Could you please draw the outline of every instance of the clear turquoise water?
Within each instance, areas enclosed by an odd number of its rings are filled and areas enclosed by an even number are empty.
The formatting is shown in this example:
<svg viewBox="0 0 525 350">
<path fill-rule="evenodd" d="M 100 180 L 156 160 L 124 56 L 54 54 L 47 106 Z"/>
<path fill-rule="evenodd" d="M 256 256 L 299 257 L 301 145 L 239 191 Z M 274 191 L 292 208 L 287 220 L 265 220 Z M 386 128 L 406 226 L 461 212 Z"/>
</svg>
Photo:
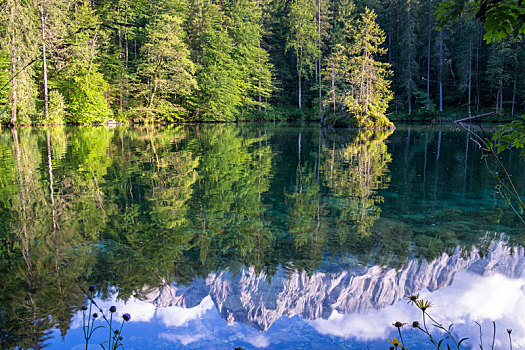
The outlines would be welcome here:
<svg viewBox="0 0 525 350">
<path fill-rule="evenodd" d="M 434 303 L 432 310 L 444 324 L 454 323 L 458 333 L 478 340 L 476 320 L 482 324 L 488 343 L 493 320 L 497 321 L 499 346 L 506 346 L 506 328 L 512 328 L 515 344 L 525 344 L 524 305 L 525 268 L 523 222 L 504 199 L 495 173 L 500 170 L 482 158 L 482 153 L 463 129 L 450 125 L 433 126 L 399 125 L 394 132 L 360 132 L 349 130 L 321 130 L 316 125 L 242 124 L 136 128 L 74 127 L 0 130 L 0 308 L 0 348 L 84 349 L 81 308 L 86 302 L 80 287 L 97 286 L 96 302 L 105 310 L 116 304 L 118 322 L 123 312 L 132 314 L 123 331 L 125 349 L 174 348 L 217 349 L 248 348 L 289 349 L 388 348 L 387 338 L 397 334 L 392 322 L 420 319 L 419 312 L 402 298 L 417 291 Z M 508 152 L 501 156 L 520 195 L 525 192 L 525 164 L 516 153 Z M 431 348 L 418 333 L 406 325 L 404 338 L 411 349 Z M 91 341 L 94 349 L 107 339 L 107 330 L 100 329 Z"/>
</svg>

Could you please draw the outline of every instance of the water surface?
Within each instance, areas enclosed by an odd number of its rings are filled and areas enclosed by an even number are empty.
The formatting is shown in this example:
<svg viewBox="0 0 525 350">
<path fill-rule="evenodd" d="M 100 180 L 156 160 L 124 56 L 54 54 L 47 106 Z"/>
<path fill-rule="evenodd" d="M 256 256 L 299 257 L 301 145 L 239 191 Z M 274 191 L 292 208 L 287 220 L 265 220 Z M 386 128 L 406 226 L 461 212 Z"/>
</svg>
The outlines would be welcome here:
<svg viewBox="0 0 525 350">
<path fill-rule="evenodd" d="M 356 348 L 385 349 L 387 338 L 395 334 L 394 321 L 410 322 L 420 317 L 419 311 L 402 298 L 417 291 L 435 303 L 432 309 L 444 323 L 455 323 L 458 332 L 477 340 L 477 321 L 483 325 L 488 338 L 492 320 L 498 321 L 497 343 L 506 345 L 506 328 L 513 328 L 515 346 L 525 345 L 524 294 L 525 279 L 524 224 L 505 199 L 490 162 L 486 162 L 476 144 L 458 126 L 398 126 L 395 132 L 383 131 L 322 130 L 313 125 L 240 124 L 236 125 L 192 125 L 176 127 L 86 127 L 24 128 L 0 131 L 0 266 L 1 348 L 84 348 L 81 307 L 87 303 L 79 286 L 97 285 L 96 301 L 105 309 L 117 305 L 117 321 L 125 311 L 133 317 L 123 330 L 125 349 L 167 348 L 230 349 L 237 345 L 246 348 Z M 502 157 L 519 193 L 525 192 L 525 163 L 510 151 Z M 405 337 L 411 348 L 430 348 L 416 332 L 407 330 Z M 93 349 L 106 339 L 106 330 L 99 330 L 92 339 Z"/>
</svg>

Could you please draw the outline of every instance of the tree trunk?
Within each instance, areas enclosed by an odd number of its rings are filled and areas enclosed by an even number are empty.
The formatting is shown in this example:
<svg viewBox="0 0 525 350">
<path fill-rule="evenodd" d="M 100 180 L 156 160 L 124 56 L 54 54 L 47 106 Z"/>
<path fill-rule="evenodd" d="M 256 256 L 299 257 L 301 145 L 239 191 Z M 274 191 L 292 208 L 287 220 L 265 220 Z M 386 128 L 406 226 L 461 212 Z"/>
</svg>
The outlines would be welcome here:
<svg viewBox="0 0 525 350">
<path fill-rule="evenodd" d="M 260 39 L 259 37 L 258 40 L 258 50 L 259 48 L 258 57 L 258 66 L 259 64 L 258 70 L 259 74 L 258 79 L 258 100 L 259 104 L 258 107 L 258 111 L 261 112 L 262 99 L 261 92 L 261 81 L 260 74 L 261 70 L 260 51 L 261 46 Z"/>
<path fill-rule="evenodd" d="M 42 54 L 43 66 L 44 100 L 44 110 L 46 122 L 49 117 L 49 111 L 48 88 L 47 65 L 46 57 L 46 53 L 45 30 L 45 10 L 43 0 L 41 0 L 40 5 L 41 32 L 42 40 Z"/>
<path fill-rule="evenodd" d="M 517 81 L 517 71 L 518 73 L 517 66 L 517 61 L 515 64 L 514 76 L 513 89 L 512 101 L 511 114 L 513 116 L 514 116 L 515 104 L 516 97 Z"/>
<path fill-rule="evenodd" d="M 439 47 L 439 99 L 439 111 L 442 112 L 443 110 L 443 86 L 442 82 L 443 66 L 443 35 L 442 30 L 440 30 L 439 35 L 440 46 Z"/>
<path fill-rule="evenodd" d="M 392 65 L 392 0 L 388 1 L 388 63 Z"/>
<path fill-rule="evenodd" d="M 12 79 L 11 83 L 12 87 L 11 97 L 11 116 L 10 125 L 14 126 L 16 124 L 17 116 L 17 106 L 18 102 L 17 97 L 17 77 L 16 79 L 17 64 L 15 36 L 14 10 L 14 5 L 11 1 L 10 6 L 10 22 L 11 60 L 11 71 Z"/>
<path fill-rule="evenodd" d="M 408 65 L 407 87 L 407 95 L 408 113 L 409 117 L 411 115 L 412 105 L 411 103 L 412 75 L 411 63 L 412 59 L 411 51 L 412 47 L 411 43 L 411 39 L 412 21 L 410 13 L 411 7 L 410 9 L 410 2 L 407 11 L 407 28 L 408 26 L 407 33 L 407 43 L 408 47 L 406 48 L 408 52 L 408 62 L 404 63 Z"/>
<path fill-rule="evenodd" d="M 471 89 L 472 69 L 472 42 L 470 39 L 469 46 L 469 64 L 468 83 L 468 112 L 469 118 L 471 115 Z"/>
<path fill-rule="evenodd" d="M 298 104 L 299 108 L 302 108 L 302 103 L 301 99 L 302 95 L 301 82 L 301 76 L 299 72 L 298 77 Z"/>
<path fill-rule="evenodd" d="M 432 20 L 432 4 L 430 0 L 429 2 L 428 19 L 428 36 L 427 57 L 427 80 L 426 84 L 427 102 L 427 110 L 430 109 L 430 78 L 431 48 L 431 42 Z"/>
<path fill-rule="evenodd" d="M 332 67 L 331 82 L 333 97 L 333 112 L 335 117 L 336 109 L 336 101 L 335 82 L 335 74 L 334 69 L 335 71 L 334 63 L 332 63 Z"/>
<path fill-rule="evenodd" d="M 478 45 L 476 53 L 476 95 L 477 93 L 476 102 L 476 109 L 477 113 L 479 111 L 480 99 L 480 80 L 479 61 L 480 53 L 482 42 L 482 29 L 480 25 L 480 29 L 478 37 Z"/>
<path fill-rule="evenodd" d="M 321 85 L 322 81 L 321 66 L 321 0 L 318 0 L 318 54 L 318 87 L 319 109 L 320 114 L 322 111 L 322 90 Z"/>
</svg>

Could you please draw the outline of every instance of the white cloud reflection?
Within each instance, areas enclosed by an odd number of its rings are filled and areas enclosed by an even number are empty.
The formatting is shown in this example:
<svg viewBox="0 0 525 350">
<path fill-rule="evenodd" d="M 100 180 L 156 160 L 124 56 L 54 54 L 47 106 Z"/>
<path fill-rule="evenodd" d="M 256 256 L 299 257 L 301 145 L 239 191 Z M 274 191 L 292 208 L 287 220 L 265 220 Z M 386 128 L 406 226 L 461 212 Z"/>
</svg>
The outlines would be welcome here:
<svg viewBox="0 0 525 350">
<path fill-rule="evenodd" d="M 205 334 L 197 334 L 193 335 L 187 334 L 179 334 L 161 333 L 160 335 L 159 333 L 159 338 L 167 340 L 173 342 L 178 342 L 185 346 L 192 343 L 200 340 L 207 337 L 206 336 Z"/>
<path fill-rule="evenodd" d="M 186 325 L 189 321 L 201 318 L 207 311 L 211 310 L 214 306 L 213 301 L 209 295 L 202 300 L 200 304 L 194 307 L 190 308 L 186 308 L 175 306 L 157 309 L 157 317 L 168 327 L 177 327 L 181 326 Z"/>
<path fill-rule="evenodd" d="M 421 297 L 431 301 L 433 305 L 428 311 L 445 325 L 454 324 L 454 329 L 463 337 L 467 337 L 473 340 L 473 345 L 478 347 L 479 337 L 479 328 L 474 321 L 479 322 L 482 326 L 484 344 L 490 344 L 492 337 L 492 321 L 496 322 L 497 328 L 495 348 L 508 347 L 508 336 L 506 329 L 511 327 L 514 349 L 525 344 L 525 278 L 513 279 L 500 274 L 495 274 L 484 276 L 469 272 L 461 272 L 456 275 L 452 285 L 442 290 L 431 292 L 427 290 L 420 292 Z M 421 313 L 414 305 L 409 305 L 403 300 L 381 310 L 372 310 L 365 314 L 354 314 L 344 315 L 334 311 L 327 320 L 319 319 L 308 322 L 321 334 L 368 341 L 378 339 L 385 339 L 393 330 L 392 322 L 399 321 L 410 323 L 415 320 L 421 320 Z"/>
</svg>

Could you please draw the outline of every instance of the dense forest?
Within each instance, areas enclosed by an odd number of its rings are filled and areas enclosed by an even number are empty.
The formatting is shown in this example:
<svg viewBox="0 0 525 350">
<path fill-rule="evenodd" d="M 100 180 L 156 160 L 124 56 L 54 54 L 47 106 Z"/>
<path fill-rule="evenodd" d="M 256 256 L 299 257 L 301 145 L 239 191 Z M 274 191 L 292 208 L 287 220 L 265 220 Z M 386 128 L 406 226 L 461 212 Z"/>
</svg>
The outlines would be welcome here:
<svg viewBox="0 0 525 350">
<path fill-rule="evenodd" d="M 491 111 L 499 115 L 513 116 L 523 112 L 525 98 L 524 39 L 517 35 L 491 40 L 486 37 L 486 22 L 463 15 L 445 25 L 436 21 L 437 0 L 391 0 L 387 1 L 335 0 L 60 0 L 1 0 L 0 5 L 0 121 L 5 124 L 60 123 L 101 123 L 109 120 L 134 122 L 221 121 L 274 119 L 333 119 L 330 123 L 336 123 L 341 110 L 355 115 L 355 124 L 389 126 L 389 121 L 385 117 L 410 120 L 439 118 L 441 112 L 457 111 L 465 116 Z"/>
</svg>

